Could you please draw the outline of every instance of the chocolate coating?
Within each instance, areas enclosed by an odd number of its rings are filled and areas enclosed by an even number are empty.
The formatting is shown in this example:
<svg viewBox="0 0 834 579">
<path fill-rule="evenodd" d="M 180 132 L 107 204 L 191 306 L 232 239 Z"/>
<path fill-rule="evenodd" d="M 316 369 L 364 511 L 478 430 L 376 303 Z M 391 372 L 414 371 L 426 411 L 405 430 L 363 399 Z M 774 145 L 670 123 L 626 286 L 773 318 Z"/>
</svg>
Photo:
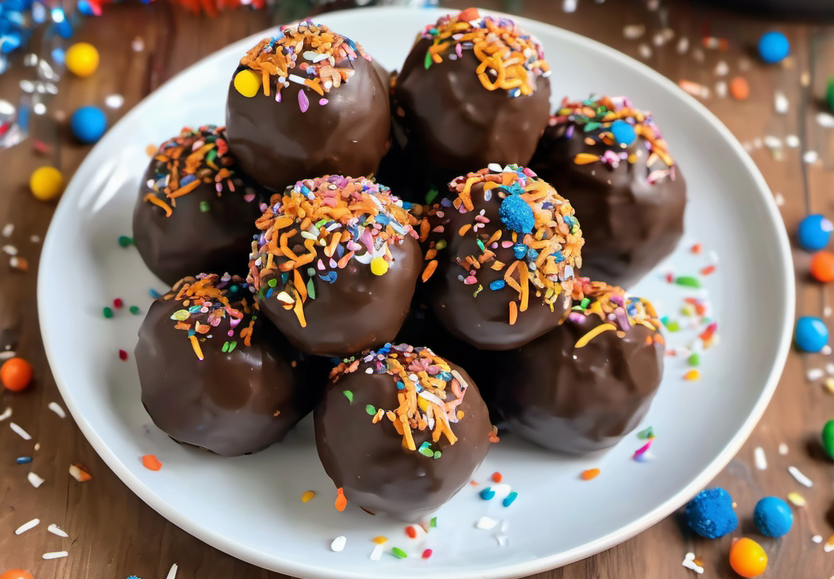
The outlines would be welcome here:
<svg viewBox="0 0 834 579">
<path fill-rule="evenodd" d="M 657 332 L 642 325 L 632 326 L 621 338 L 616 331 L 606 331 L 593 338 L 584 347 L 576 348 L 577 341 L 605 321 L 595 315 L 580 316 L 576 319 L 572 316 L 560 326 L 534 341 L 497 359 L 496 373 L 501 387 L 497 389 L 497 405 L 512 431 L 524 438 L 551 450 L 573 454 L 581 454 L 608 448 L 614 445 L 637 426 L 647 413 L 661 380 L 664 348 L 653 339 Z"/>
<path fill-rule="evenodd" d="M 307 369 L 300 356 L 265 319 L 256 320 L 250 346 L 246 346 L 241 338 L 226 336 L 230 329 L 230 317 L 225 317 L 200 344 L 204 359 L 199 361 L 185 330 L 175 329 L 177 322 L 170 317 L 187 307 L 169 293 L 153 302 L 140 329 L 135 354 L 140 379 L 142 403 L 156 425 L 178 442 L 197 446 L 224 456 L 234 456 L 257 452 L 283 439 L 287 432 L 310 411 L 321 396 L 317 383 L 306 383 Z M 225 343 L 237 340 L 236 347 L 230 352 L 223 352 Z M 246 327 L 251 317 L 247 313 L 238 328 Z"/>
<path fill-rule="evenodd" d="M 490 447 L 491 425 L 486 407 L 470 377 L 455 364 L 448 363 L 469 385 L 458 408 L 464 412 L 463 418 L 450 426 L 458 440 L 452 445 L 444 436 L 430 446 L 442 454 L 436 459 L 404 447 L 403 438 L 388 419 L 384 418 L 375 424 L 366 410 L 367 405 L 387 410 L 399 407 L 396 383 L 391 374 L 364 373 L 370 365 L 363 362 L 356 371 L 329 385 L 323 401 L 315 410 L 316 444 L 324 469 L 338 488 L 343 488 L 346 499 L 375 514 L 386 514 L 406 521 L 416 521 L 436 510 L 467 484 L 484 459 Z M 418 449 L 425 442 L 432 443 L 431 430 L 412 430 L 415 445 Z M 352 404 L 346 396 L 345 391 L 352 392 Z"/>
<path fill-rule="evenodd" d="M 175 199 L 175 205 L 153 184 L 160 176 L 169 174 L 165 160 L 152 159 L 143 177 L 133 215 L 133 236 L 136 247 L 148 268 L 165 283 L 171 285 L 183 277 L 200 272 L 230 272 L 245 275 L 247 258 L 252 240 L 254 222 L 260 216 L 259 199 L 256 189 L 246 184 L 239 172 L 235 172 L 231 180 L 234 190 L 229 189 L 228 180 L 222 180 L 220 195 L 213 180 L 216 172 L 204 166 L 199 171 L 208 172 L 210 182 L 202 182 L 191 192 Z M 158 196 L 171 206 L 171 215 L 167 217 L 164 209 L 146 200 L 148 194 Z M 215 133 L 214 129 L 200 128 L 202 135 Z M 222 137 L 222 128 L 217 133 Z"/>
<path fill-rule="evenodd" d="M 560 194 L 570 200 L 582 225 L 585 238 L 581 275 L 627 288 L 634 285 L 662 260 L 673 252 L 683 234 L 683 220 L 686 201 L 686 184 L 678 165 L 673 166 L 673 174 L 652 184 L 647 179 L 651 171 L 669 169 L 659 158 L 650 167 L 645 138 L 639 137 L 624 150 L 631 154 L 640 152 L 633 163 L 622 161 L 615 167 L 597 162 L 581 165 L 574 163 L 576 155 L 582 153 L 601 155 L 616 148 L 600 142 L 593 145 L 585 144 L 587 134 L 579 128 L 566 138 L 565 131 L 569 123 L 559 123 L 546 129 L 530 166 L 539 176 L 552 184 Z"/>
<path fill-rule="evenodd" d="M 281 103 L 274 100 L 278 77 L 270 77 L 271 88 L 269 97 L 260 91 L 253 97 L 244 96 L 234 87 L 234 75 L 229 87 L 226 118 L 230 149 L 244 170 L 262 185 L 278 192 L 302 179 L 329 174 L 359 176 L 373 174 L 389 145 L 390 118 L 388 89 L 368 59 L 359 54 L 355 59 L 338 58 L 334 67 L 350 69 L 354 72 L 346 81 L 324 93 L 327 104 L 319 104 L 323 97 L 311 88 L 292 82 L 280 89 Z M 303 55 L 299 55 L 295 65 L 289 72 L 303 78 L 309 77 L 299 67 L 304 63 L 311 64 Z M 301 109 L 298 98 L 304 98 L 310 105 L 304 113 Z M 235 70 L 235 75 L 249 67 L 241 65 Z M 311 50 L 306 43 L 304 51 Z"/>
</svg>

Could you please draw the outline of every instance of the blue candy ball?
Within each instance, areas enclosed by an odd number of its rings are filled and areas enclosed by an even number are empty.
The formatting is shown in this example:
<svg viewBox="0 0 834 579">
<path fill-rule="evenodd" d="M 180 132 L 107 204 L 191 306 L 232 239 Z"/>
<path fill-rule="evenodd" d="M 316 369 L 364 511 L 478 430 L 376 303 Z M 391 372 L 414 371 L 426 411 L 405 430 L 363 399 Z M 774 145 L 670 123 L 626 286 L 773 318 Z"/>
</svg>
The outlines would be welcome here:
<svg viewBox="0 0 834 579">
<path fill-rule="evenodd" d="M 107 121 L 104 112 L 99 108 L 92 106 L 86 106 L 76 110 L 71 117 L 70 122 L 71 131 L 76 138 L 83 143 L 90 144 L 97 142 L 105 132 L 107 128 Z"/>
<path fill-rule="evenodd" d="M 790 46 L 789 42 L 785 35 L 780 32 L 774 31 L 763 34 L 759 41 L 758 48 L 760 56 L 765 63 L 778 63 L 785 59 L 789 54 Z"/>
<path fill-rule="evenodd" d="M 815 353 L 821 351 L 827 344 L 829 335 L 828 330 L 825 324 L 821 319 L 815 317 L 805 316 L 797 320 L 795 332 L 795 342 L 798 348 L 806 352 L 810 352 Z"/>
<path fill-rule="evenodd" d="M 520 233 L 528 233 L 532 232 L 535 222 L 535 216 L 533 211 L 529 204 L 519 195 L 508 195 L 503 201 L 499 209 L 499 215 L 502 222 L 507 229 Z"/>
<path fill-rule="evenodd" d="M 732 506 L 732 499 L 728 492 L 721 488 L 702 490 L 695 498 L 686 505 L 685 514 L 685 520 L 688 527 L 701 536 L 712 539 L 721 537 L 735 530 L 738 525 L 738 520 Z"/>
<path fill-rule="evenodd" d="M 786 502 L 777 497 L 766 497 L 757 502 L 754 512 L 754 521 L 757 527 L 762 534 L 769 537 L 781 537 L 788 533 L 792 527 L 793 517 L 790 507 Z"/>
<path fill-rule="evenodd" d="M 831 221 L 822 215 L 818 214 L 807 215 L 800 223 L 797 232 L 798 242 L 803 249 L 814 252 L 825 248 L 829 242 L 834 226 Z"/>
<path fill-rule="evenodd" d="M 610 129 L 612 134 L 619 145 L 629 146 L 636 140 L 637 136 L 633 126 L 629 123 L 623 120 L 618 119 L 613 122 Z"/>
</svg>

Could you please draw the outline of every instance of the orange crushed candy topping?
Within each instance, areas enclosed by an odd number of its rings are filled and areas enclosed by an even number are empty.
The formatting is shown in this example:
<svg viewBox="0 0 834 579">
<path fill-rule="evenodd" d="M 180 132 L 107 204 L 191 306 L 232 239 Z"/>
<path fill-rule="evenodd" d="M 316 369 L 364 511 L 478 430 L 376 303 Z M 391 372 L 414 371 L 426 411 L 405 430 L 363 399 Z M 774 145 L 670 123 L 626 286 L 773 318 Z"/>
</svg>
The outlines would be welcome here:
<svg viewBox="0 0 834 579">
<path fill-rule="evenodd" d="M 144 455 L 141 458 L 143 466 L 149 470 L 154 471 L 159 471 L 163 465 L 156 456 L 152 454 Z"/>
<path fill-rule="evenodd" d="M 599 468 L 591 468 L 593 469 L 584 470 L 581 474 L 581 478 L 586 481 L 592 480 L 598 476 L 601 472 Z"/>
</svg>

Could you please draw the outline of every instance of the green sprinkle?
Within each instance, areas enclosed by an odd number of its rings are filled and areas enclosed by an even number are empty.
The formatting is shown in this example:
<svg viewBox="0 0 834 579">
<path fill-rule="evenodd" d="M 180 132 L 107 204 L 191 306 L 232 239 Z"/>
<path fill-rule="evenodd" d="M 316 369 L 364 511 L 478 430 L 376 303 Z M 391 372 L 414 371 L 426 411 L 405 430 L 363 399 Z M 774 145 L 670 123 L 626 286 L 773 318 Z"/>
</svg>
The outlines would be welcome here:
<svg viewBox="0 0 834 579">
<path fill-rule="evenodd" d="M 171 319 L 178 321 L 185 321 L 190 317 L 190 313 L 186 309 L 182 309 L 175 312 L 171 315 Z"/>
<path fill-rule="evenodd" d="M 696 278 L 692 276 L 681 276 L 676 278 L 675 283 L 678 285 L 687 287 L 698 288 L 702 288 L 700 281 Z"/>
<path fill-rule="evenodd" d="M 134 305 L 133 305 L 129 307 L 129 312 L 133 315 L 137 315 L 140 313 L 140 309 L 138 306 Z"/>
<path fill-rule="evenodd" d="M 676 320 L 670 320 L 664 316 L 663 322 L 667 329 L 671 332 L 676 332 L 680 330 L 679 322 Z"/>
<path fill-rule="evenodd" d="M 310 299 L 315 299 L 316 297 L 315 292 L 315 288 L 312 277 L 308 279 L 307 286 L 307 292 Z"/>
<path fill-rule="evenodd" d="M 586 132 L 590 132 L 600 128 L 601 124 L 598 122 L 589 122 L 585 125 L 584 130 Z"/>
<path fill-rule="evenodd" d="M 235 340 L 231 341 L 228 351 L 229 353 L 233 352 L 236 347 L 237 343 L 237 341 L 233 341 Z"/>
<path fill-rule="evenodd" d="M 391 553 L 396 557 L 400 559 L 404 559 L 408 557 L 407 553 L 403 550 L 397 547 L 393 547 Z"/>
<path fill-rule="evenodd" d="M 431 458 L 434 453 L 430 448 L 430 444 L 428 441 L 424 441 L 419 448 L 418 452 L 423 455 Z"/>
<path fill-rule="evenodd" d="M 431 204 L 438 195 L 439 193 L 437 189 L 433 187 L 432 187 L 426 195 L 426 202 L 427 204 Z"/>
<path fill-rule="evenodd" d="M 431 55 L 427 50 L 424 63 L 425 69 L 429 69 L 432 63 L 432 59 Z"/>
<path fill-rule="evenodd" d="M 590 303 L 590 299 L 586 297 L 581 300 L 580 305 L 581 309 L 583 310 L 587 309 L 587 308 Z"/>
<path fill-rule="evenodd" d="M 201 212 L 209 212 L 210 210 L 210 206 L 208 202 L 209 201 L 202 200 L 204 201 L 200 201 L 199 207 Z"/>
<path fill-rule="evenodd" d="M 483 290 L 483 286 L 480 284 L 479 284 L 477 289 L 476 290 L 473 294 L 473 297 L 477 297 L 479 293 Z"/>
<path fill-rule="evenodd" d="M 376 414 L 376 409 L 373 405 L 369 404 L 365 407 L 367 413 L 372 416 Z"/>
<path fill-rule="evenodd" d="M 486 252 L 486 249 L 483 243 L 480 239 L 476 239 L 476 242 L 478 246 L 482 252 Z"/>
<path fill-rule="evenodd" d="M 348 400 L 351 405 L 353 402 L 353 395 L 352 391 L 348 390 L 344 390 L 343 393 Z"/>
<path fill-rule="evenodd" d="M 276 278 L 271 278 L 267 283 L 267 284 L 270 288 L 274 288 L 278 285 L 276 284 L 278 283 Z"/>
<path fill-rule="evenodd" d="M 109 307 L 104 307 L 102 311 L 105 318 L 108 319 L 112 318 L 114 315 L 113 310 Z"/>
<path fill-rule="evenodd" d="M 433 455 L 434 460 L 435 459 L 439 459 L 441 456 L 441 452 L 439 451 L 435 451 Z"/>
<path fill-rule="evenodd" d="M 637 433 L 637 438 L 643 440 L 647 439 L 656 438 L 652 427 L 651 426 Z"/>
<path fill-rule="evenodd" d="M 128 247 L 134 243 L 134 241 L 132 237 L 122 235 L 118 237 L 118 242 L 120 246 L 124 248 Z"/>
<path fill-rule="evenodd" d="M 689 356 L 688 361 L 688 363 L 692 366 L 699 366 L 700 362 L 700 357 L 698 353 L 693 353 Z"/>
<path fill-rule="evenodd" d="M 437 242 L 435 247 L 436 247 L 437 250 L 441 250 L 445 248 L 447 246 L 447 242 L 445 240 L 441 240 Z"/>
<path fill-rule="evenodd" d="M 224 353 L 228 353 L 229 349 L 229 342 L 227 341 L 223 344 L 221 352 L 222 351 Z"/>
<path fill-rule="evenodd" d="M 430 528 L 436 528 L 437 526 L 437 518 L 436 516 L 432 518 L 430 522 Z"/>
</svg>

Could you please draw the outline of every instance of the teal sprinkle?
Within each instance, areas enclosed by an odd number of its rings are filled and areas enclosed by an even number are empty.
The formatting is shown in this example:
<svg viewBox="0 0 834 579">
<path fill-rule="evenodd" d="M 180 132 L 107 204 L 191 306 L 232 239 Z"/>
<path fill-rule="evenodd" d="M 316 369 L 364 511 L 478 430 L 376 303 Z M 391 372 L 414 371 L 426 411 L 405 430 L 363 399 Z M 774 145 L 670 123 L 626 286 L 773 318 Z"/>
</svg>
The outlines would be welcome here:
<svg viewBox="0 0 834 579">
<path fill-rule="evenodd" d="M 403 550 L 397 547 L 393 547 L 391 553 L 396 557 L 400 559 L 404 559 L 408 557 L 407 553 Z"/>
<path fill-rule="evenodd" d="M 675 279 L 675 284 L 682 286 L 696 288 L 701 288 L 702 286 L 699 280 L 692 276 L 680 276 Z"/>
<path fill-rule="evenodd" d="M 421 454 L 428 457 L 432 457 L 433 456 L 433 452 L 430 448 L 430 444 L 428 441 L 424 441 L 419 448 L 418 451 Z"/>
<path fill-rule="evenodd" d="M 109 307 L 104 307 L 102 311 L 105 318 L 108 319 L 113 318 L 114 314 L 112 309 Z"/>
<path fill-rule="evenodd" d="M 432 518 L 430 522 L 430 528 L 436 528 L 437 526 L 437 518 L 436 516 Z"/>
<path fill-rule="evenodd" d="M 516 499 L 518 495 L 517 491 L 512 491 L 503 499 L 502 504 L 505 507 L 509 507 Z"/>
<path fill-rule="evenodd" d="M 138 306 L 134 305 L 133 305 L 129 307 L 129 312 L 133 315 L 137 315 L 140 313 L 140 309 Z"/>
<path fill-rule="evenodd" d="M 432 59 L 430 54 L 427 50 L 424 63 L 425 69 L 429 69 L 432 63 Z"/>
<path fill-rule="evenodd" d="M 276 278 L 271 278 L 267 283 L 267 284 L 270 288 L 274 288 L 278 285 L 276 284 L 278 283 Z"/>
<path fill-rule="evenodd" d="M 348 400 L 351 405 L 353 404 L 353 395 L 352 391 L 348 390 L 346 390 L 342 392 Z"/>
<path fill-rule="evenodd" d="M 208 202 L 204 200 L 200 202 L 199 207 L 201 212 L 209 212 L 210 210 L 210 206 Z"/>
<path fill-rule="evenodd" d="M 476 242 L 481 251 L 485 253 L 486 249 L 483 242 L 480 239 L 476 239 Z"/>
<path fill-rule="evenodd" d="M 376 414 L 376 409 L 373 405 L 369 404 L 365 406 L 366 413 L 372 416 Z"/>
<path fill-rule="evenodd" d="M 599 122 L 589 122 L 585 125 L 584 130 L 586 132 L 590 132 L 599 129 L 601 125 Z"/>
<path fill-rule="evenodd" d="M 688 359 L 688 363 L 692 366 L 699 366 L 700 364 L 700 357 L 698 353 L 694 353 L 690 355 Z"/>
<path fill-rule="evenodd" d="M 651 426 L 641 431 L 637 434 L 638 439 L 645 440 L 655 438 L 655 435 L 652 427 Z"/>
<path fill-rule="evenodd" d="M 438 195 L 439 193 L 437 189 L 432 187 L 426 195 L 426 202 L 427 204 L 431 204 Z"/>
<path fill-rule="evenodd" d="M 479 494 L 480 498 L 486 501 L 491 500 L 495 495 L 495 491 L 491 487 L 487 487 L 481 490 Z"/>
<path fill-rule="evenodd" d="M 125 248 L 128 247 L 134 243 L 134 241 L 132 237 L 122 235 L 118 237 L 118 243 L 121 247 Z"/>
</svg>

